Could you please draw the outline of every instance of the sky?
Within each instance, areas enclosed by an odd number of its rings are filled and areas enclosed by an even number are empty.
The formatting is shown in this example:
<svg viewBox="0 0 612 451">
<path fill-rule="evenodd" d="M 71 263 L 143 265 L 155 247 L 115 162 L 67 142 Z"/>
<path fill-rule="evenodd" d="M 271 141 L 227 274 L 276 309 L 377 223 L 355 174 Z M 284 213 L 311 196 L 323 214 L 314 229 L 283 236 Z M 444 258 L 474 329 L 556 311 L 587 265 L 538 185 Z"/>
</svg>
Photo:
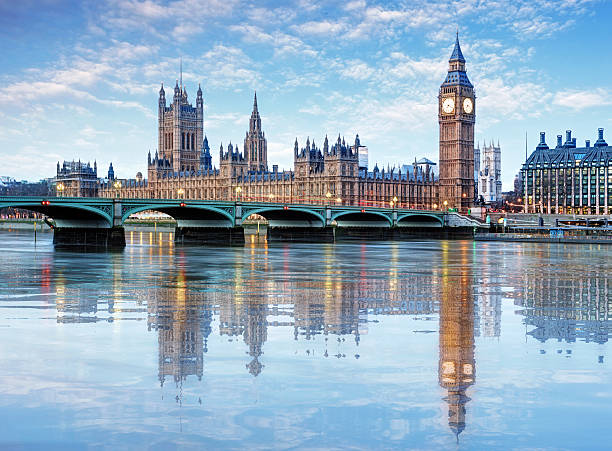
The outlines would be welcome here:
<svg viewBox="0 0 612 451">
<path fill-rule="evenodd" d="M 205 111 L 204 128 L 217 166 L 219 144 L 243 143 L 255 91 L 268 143 L 268 162 L 289 170 L 293 165 L 293 144 L 296 138 L 302 147 L 308 137 L 321 146 L 326 134 L 332 138 L 341 135 L 352 143 L 356 133 L 369 149 L 370 167 L 405 164 L 424 157 L 438 161 L 437 99 L 458 30 L 468 75 L 476 90 L 476 143 L 499 141 L 502 151 L 503 190 L 509 190 L 525 156 L 526 137 L 530 153 L 544 130 L 552 148 L 557 135 L 571 129 L 579 145 L 596 139 L 598 128 L 603 126 L 608 143 L 612 141 L 612 30 L 612 0 L 563 0 L 367 1 L 338 1 L 140 0 L 69 1 L 65 0 L 0 0 L 0 175 L 33 181 L 54 176 L 56 163 L 65 160 L 97 161 L 99 176 L 105 176 L 111 161 L 119 178 L 131 178 L 139 171 L 146 175 L 147 152 L 157 147 L 157 100 L 162 81 L 169 97 L 178 77 L 181 57 L 183 82 L 193 103 L 199 83 L 204 91 Z"/>
</svg>

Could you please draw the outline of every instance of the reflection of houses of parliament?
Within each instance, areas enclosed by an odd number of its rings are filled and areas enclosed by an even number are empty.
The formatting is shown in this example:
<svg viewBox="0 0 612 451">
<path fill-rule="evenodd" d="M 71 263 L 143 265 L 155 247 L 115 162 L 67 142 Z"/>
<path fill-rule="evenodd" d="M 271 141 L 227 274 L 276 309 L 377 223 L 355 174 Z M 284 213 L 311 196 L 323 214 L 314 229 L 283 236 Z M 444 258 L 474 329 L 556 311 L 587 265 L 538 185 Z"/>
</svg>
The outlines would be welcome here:
<svg viewBox="0 0 612 451">
<path fill-rule="evenodd" d="M 472 291 L 473 282 L 467 248 L 461 248 L 461 263 L 457 270 L 458 274 L 452 273 L 448 263 L 449 256 L 448 243 L 444 243 L 443 254 L 443 271 L 441 279 L 439 346 L 439 385 L 449 391 L 445 400 L 448 404 L 448 423 L 457 436 L 465 429 L 466 421 L 466 413 L 465 404 L 470 400 L 466 394 L 466 389 L 475 383 L 474 334 L 474 301 Z"/>
<path fill-rule="evenodd" d="M 540 277 L 538 273 L 528 273 L 524 284 L 525 290 L 522 297 L 514 302 L 524 308 L 520 313 L 525 316 L 526 325 L 536 327 L 527 333 L 542 342 L 552 339 L 563 340 L 567 342 L 582 340 L 589 342 L 604 343 L 608 341 L 612 333 L 612 282 L 606 268 L 591 267 L 586 272 L 583 267 L 574 277 L 560 280 L 552 278 Z"/>
</svg>

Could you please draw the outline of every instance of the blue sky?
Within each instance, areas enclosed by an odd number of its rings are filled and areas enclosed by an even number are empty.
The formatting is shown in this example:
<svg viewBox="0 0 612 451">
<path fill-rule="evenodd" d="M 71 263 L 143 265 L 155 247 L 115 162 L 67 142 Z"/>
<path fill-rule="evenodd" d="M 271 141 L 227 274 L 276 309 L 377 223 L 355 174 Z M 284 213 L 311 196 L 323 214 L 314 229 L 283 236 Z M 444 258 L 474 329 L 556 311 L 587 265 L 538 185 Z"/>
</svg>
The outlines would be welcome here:
<svg viewBox="0 0 612 451">
<path fill-rule="evenodd" d="M 53 176 L 57 160 L 98 161 L 99 175 L 104 175 L 111 160 L 119 177 L 134 177 L 137 171 L 146 172 L 146 152 L 157 147 L 157 97 L 161 81 L 171 89 L 178 77 L 180 56 L 183 60 L 183 80 L 192 101 L 201 82 L 205 101 L 205 127 L 217 166 L 219 143 L 243 142 L 255 88 L 268 144 L 269 163 L 291 169 L 295 137 L 303 144 L 307 137 L 321 145 L 326 134 L 353 140 L 356 133 L 369 148 L 371 166 L 412 162 L 416 156 L 438 160 L 437 93 L 445 75 L 457 27 L 470 78 L 477 92 L 476 141 L 495 140 L 501 143 L 504 190 L 509 189 L 525 153 L 525 132 L 531 149 L 536 145 L 539 131 L 546 131 L 548 144 L 555 144 L 556 136 L 571 128 L 579 144 L 595 139 L 597 127 L 605 127 L 608 142 L 612 141 L 612 57 L 610 22 L 612 18 L 612 2 L 604 0 L 486 0 L 378 2 L 358 0 L 346 2 L 297 0 L 285 2 L 222 0 L 104 0 L 84 2 L 57 0 L 22 0 L 18 2 L 0 1 L 0 140 L 1 174 L 31 180 Z"/>
</svg>

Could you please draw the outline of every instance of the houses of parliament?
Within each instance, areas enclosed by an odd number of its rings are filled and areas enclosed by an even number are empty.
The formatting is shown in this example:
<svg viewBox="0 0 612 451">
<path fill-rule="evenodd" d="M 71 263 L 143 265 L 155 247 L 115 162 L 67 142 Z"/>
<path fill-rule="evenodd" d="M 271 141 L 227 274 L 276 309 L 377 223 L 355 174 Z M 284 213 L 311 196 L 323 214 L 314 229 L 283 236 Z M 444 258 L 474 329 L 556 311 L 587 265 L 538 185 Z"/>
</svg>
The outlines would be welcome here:
<svg viewBox="0 0 612 451">
<path fill-rule="evenodd" d="M 421 209 L 452 208 L 466 212 L 475 197 L 474 176 L 474 142 L 475 100 L 474 89 L 465 71 L 465 62 L 457 36 L 447 75 L 439 90 L 438 113 L 440 133 L 439 148 L 439 176 L 434 169 L 434 163 L 426 159 L 398 168 L 368 170 L 367 166 L 360 165 L 360 153 L 368 152 L 357 135 L 351 143 L 339 136 L 335 139 L 324 138 L 321 145 L 307 139 L 305 145 L 299 145 L 297 138 L 293 146 L 294 170 L 279 170 L 277 165 L 268 168 L 267 143 L 255 93 L 249 127 L 241 147 L 231 143 L 219 148 L 219 168 L 213 167 L 211 151 L 204 129 L 204 102 L 202 88 L 198 88 L 194 106 L 190 102 L 186 89 L 177 82 L 174 88 L 172 99 L 168 104 L 163 84 L 159 92 L 158 107 L 158 150 L 147 158 L 147 180 L 139 173 L 135 179 L 117 180 L 109 170 L 109 179 L 98 186 L 98 196 L 113 198 L 170 198 L 245 201 L 267 201 L 283 203 L 322 203 L 335 202 L 347 205 L 386 206 Z"/>
</svg>

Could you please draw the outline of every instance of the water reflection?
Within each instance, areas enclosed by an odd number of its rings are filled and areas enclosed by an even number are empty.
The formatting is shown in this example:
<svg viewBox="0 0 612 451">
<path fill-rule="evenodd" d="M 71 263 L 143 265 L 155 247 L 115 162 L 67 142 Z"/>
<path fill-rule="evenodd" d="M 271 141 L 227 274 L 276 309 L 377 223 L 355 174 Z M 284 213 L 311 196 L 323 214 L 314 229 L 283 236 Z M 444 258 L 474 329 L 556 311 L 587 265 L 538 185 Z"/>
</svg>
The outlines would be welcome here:
<svg viewBox="0 0 612 451">
<path fill-rule="evenodd" d="M 286 445 L 298 448 L 352 447 L 357 448 L 449 448 L 456 439 L 476 449 L 489 449 L 488 443 L 475 441 L 480 436 L 507 433 L 523 416 L 507 414 L 516 411 L 547 424 L 548 418 L 533 407 L 532 402 L 553 405 L 544 397 L 555 389 L 555 402 L 582 389 L 576 381 L 606 381 L 604 354 L 611 329 L 610 267 L 604 256 L 585 270 L 585 263 L 595 257 L 589 251 L 573 258 L 562 253 L 577 252 L 550 246 L 518 246 L 506 248 L 468 242 L 372 243 L 270 246 L 253 242 L 242 248 L 175 248 L 167 233 L 135 231 L 124 253 L 92 254 L 48 251 L 26 256 L 10 247 L 5 265 L 0 268 L 0 337 L 10 342 L 0 356 L 6 364 L 0 373 L 5 378 L 23 360 L 30 362 L 30 349 L 15 338 L 45 332 L 68 376 L 64 390 L 72 390 L 73 378 L 100 391 L 100 411 L 112 403 L 139 414 L 132 424 L 171 427 L 174 417 L 196 438 L 215 426 L 240 447 L 269 442 L 267 433 L 299 437 Z M 548 339 L 578 342 L 579 350 L 599 354 L 599 365 L 577 359 L 550 362 L 539 352 Z M 18 384 L 15 377 L 0 394 L 0 414 L 22 401 L 1 403 Z M 593 387 L 601 394 L 601 410 L 610 391 L 602 384 Z M 116 360 L 128 353 L 137 364 L 119 365 Z M 46 384 L 47 363 L 25 373 L 39 372 Z M 118 421 L 106 419 L 107 434 Z M 572 405 L 566 412 L 578 415 L 580 406 Z M 147 406 L 141 406 L 141 391 L 147 392 Z M 38 402 L 52 411 L 54 403 Z M 65 376 L 55 367 L 56 379 Z M 559 384 L 570 379 L 573 386 Z M 152 426 L 147 433 L 159 434 Z"/>
<path fill-rule="evenodd" d="M 567 268 L 571 271 L 576 271 L 574 276 L 566 276 L 553 279 L 540 277 L 536 272 L 525 276 L 522 296 L 515 301 L 516 305 L 525 308 L 519 312 L 525 317 L 525 324 L 534 328 L 527 333 L 541 342 L 551 339 L 568 342 L 579 340 L 598 343 L 606 343 L 612 335 L 612 281 L 609 267 L 593 265 L 587 268 Z"/>
<path fill-rule="evenodd" d="M 466 394 L 466 389 L 475 383 L 474 334 L 474 300 L 472 292 L 472 274 L 467 243 L 460 247 L 458 268 L 452 268 L 449 262 L 449 243 L 443 243 L 442 252 L 442 266 L 439 338 L 439 385 L 447 390 L 447 397 L 443 399 L 448 403 L 448 424 L 457 437 L 466 428 L 466 410 L 465 405 L 470 399 Z"/>
<path fill-rule="evenodd" d="M 203 375 L 204 355 L 207 351 L 207 340 L 212 330 L 211 326 L 213 315 L 210 306 L 204 303 L 201 295 L 187 291 L 184 272 L 180 272 L 173 288 L 163 288 L 155 290 L 155 295 L 150 297 L 147 308 L 148 312 L 148 329 L 156 331 L 158 335 L 159 369 L 158 377 L 162 387 L 167 377 L 171 377 L 177 386 L 182 384 L 188 376 L 195 375 L 200 381 Z"/>
</svg>

